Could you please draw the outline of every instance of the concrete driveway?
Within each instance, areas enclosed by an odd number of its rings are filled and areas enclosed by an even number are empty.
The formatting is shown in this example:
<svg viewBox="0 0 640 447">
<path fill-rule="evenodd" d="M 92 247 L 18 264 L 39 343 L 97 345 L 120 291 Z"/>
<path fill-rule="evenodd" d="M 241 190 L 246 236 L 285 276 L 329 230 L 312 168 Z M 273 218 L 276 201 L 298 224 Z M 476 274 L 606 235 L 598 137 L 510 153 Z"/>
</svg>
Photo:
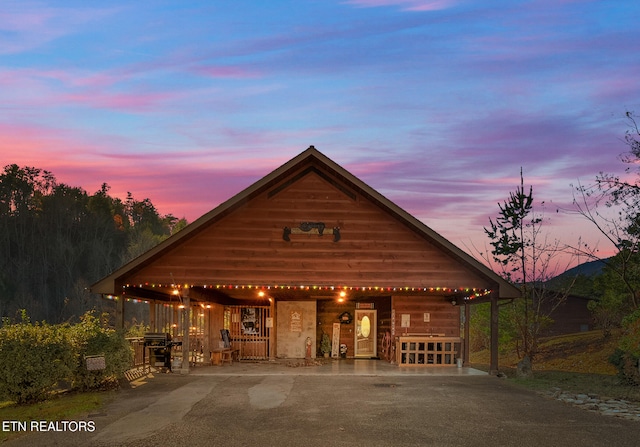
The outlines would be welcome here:
<svg viewBox="0 0 640 447">
<path fill-rule="evenodd" d="M 136 381 L 133 388 L 120 391 L 115 399 L 99 411 L 76 419 L 96 425 L 93 432 L 66 431 L 28 434 L 5 445 L 11 446 L 236 446 L 494 446 L 637 446 L 640 438 L 640 423 L 585 411 L 513 386 L 507 381 L 467 368 L 434 368 L 429 371 L 401 369 L 379 362 L 340 361 L 320 366 L 235 364 L 231 366 L 198 368 L 189 375 L 155 374 Z"/>
</svg>

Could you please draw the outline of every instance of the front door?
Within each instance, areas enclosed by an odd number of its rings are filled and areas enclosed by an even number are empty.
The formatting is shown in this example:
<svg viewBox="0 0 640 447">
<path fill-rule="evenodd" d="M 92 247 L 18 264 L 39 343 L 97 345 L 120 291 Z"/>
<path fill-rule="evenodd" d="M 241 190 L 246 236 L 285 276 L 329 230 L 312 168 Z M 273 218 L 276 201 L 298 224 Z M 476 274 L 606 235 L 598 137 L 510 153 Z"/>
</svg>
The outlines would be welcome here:
<svg viewBox="0 0 640 447">
<path fill-rule="evenodd" d="M 376 329 L 377 315 L 376 310 L 364 309 L 356 309 L 355 312 L 356 327 L 355 344 L 355 357 L 364 357 L 368 358 L 377 357 L 377 327 Z"/>
</svg>

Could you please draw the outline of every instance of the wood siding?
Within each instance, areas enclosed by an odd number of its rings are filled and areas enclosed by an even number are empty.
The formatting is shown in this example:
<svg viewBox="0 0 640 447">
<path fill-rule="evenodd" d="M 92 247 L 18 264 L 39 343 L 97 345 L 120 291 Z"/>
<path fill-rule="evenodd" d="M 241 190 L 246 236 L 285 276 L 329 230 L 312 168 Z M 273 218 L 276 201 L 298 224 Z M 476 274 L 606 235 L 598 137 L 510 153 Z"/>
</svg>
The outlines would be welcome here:
<svg viewBox="0 0 640 447">
<path fill-rule="evenodd" d="M 454 306 L 444 297 L 436 297 L 429 299 L 417 296 L 395 296 L 393 299 L 393 307 L 395 310 L 395 336 L 405 334 L 439 335 L 449 337 L 460 337 L 460 306 Z M 410 327 L 406 328 L 402 326 L 402 317 L 403 313 L 409 315 Z M 424 312 L 429 313 L 429 322 L 424 322 Z"/>
<path fill-rule="evenodd" d="M 245 202 L 192 237 L 166 252 L 126 280 L 131 283 L 168 284 L 175 282 L 198 285 L 239 284 L 293 284 L 370 286 L 391 287 L 399 286 L 464 288 L 468 287 L 489 288 L 494 286 L 483 277 L 409 227 L 400 219 L 365 198 L 363 194 L 349 190 L 337 180 L 332 180 L 313 169 L 295 174 Z M 296 227 L 303 222 L 323 222 L 326 227 L 324 234 L 292 234 L 289 241 L 283 240 L 283 227 Z M 335 243 L 331 230 L 339 226 L 341 240 Z"/>
</svg>

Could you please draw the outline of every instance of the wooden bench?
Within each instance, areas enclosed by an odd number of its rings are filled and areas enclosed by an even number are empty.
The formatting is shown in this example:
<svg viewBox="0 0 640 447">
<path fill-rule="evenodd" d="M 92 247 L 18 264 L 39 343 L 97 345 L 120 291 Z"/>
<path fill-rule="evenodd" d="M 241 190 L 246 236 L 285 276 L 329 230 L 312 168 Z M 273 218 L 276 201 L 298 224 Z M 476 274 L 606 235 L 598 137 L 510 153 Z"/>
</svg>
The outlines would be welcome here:
<svg viewBox="0 0 640 447">
<path fill-rule="evenodd" d="M 222 344 L 221 342 L 220 346 L 224 346 L 211 351 L 211 365 L 223 365 L 225 361 L 228 361 L 231 365 L 235 356 L 235 361 L 239 361 L 239 349 L 234 349 L 231 344 L 230 334 L 228 330 L 224 329 L 220 329 Z"/>
<path fill-rule="evenodd" d="M 230 348 L 219 348 L 211 351 L 211 365 L 224 365 L 224 362 L 228 361 L 230 365 L 234 359 L 238 361 L 239 354 L 239 350 Z"/>
<path fill-rule="evenodd" d="M 215 349 L 211 351 L 211 365 L 223 365 L 225 361 L 228 361 L 230 365 L 232 362 L 232 350 L 229 348 L 223 348 L 219 349 Z"/>
</svg>

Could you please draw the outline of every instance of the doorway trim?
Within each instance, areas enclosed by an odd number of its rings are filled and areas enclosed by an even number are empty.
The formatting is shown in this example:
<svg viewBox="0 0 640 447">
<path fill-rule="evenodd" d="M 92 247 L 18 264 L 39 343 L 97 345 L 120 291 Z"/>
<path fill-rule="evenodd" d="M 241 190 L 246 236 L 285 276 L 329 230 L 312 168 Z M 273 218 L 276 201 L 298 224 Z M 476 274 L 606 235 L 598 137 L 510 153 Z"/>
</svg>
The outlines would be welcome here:
<svg viewBox="0 0 640 447">
<path fill-rule="evenodd" d="M 355 309 L 354 357 L 359 358 L 378 358 L 377 347 L 377 309 Z M 365 317 L 368 321 L 368 329 L 365 325 L 365 331 L 369 333 L 366 337 L 362 337 L 362 328 L 361 323 Z"/>
</svg>

